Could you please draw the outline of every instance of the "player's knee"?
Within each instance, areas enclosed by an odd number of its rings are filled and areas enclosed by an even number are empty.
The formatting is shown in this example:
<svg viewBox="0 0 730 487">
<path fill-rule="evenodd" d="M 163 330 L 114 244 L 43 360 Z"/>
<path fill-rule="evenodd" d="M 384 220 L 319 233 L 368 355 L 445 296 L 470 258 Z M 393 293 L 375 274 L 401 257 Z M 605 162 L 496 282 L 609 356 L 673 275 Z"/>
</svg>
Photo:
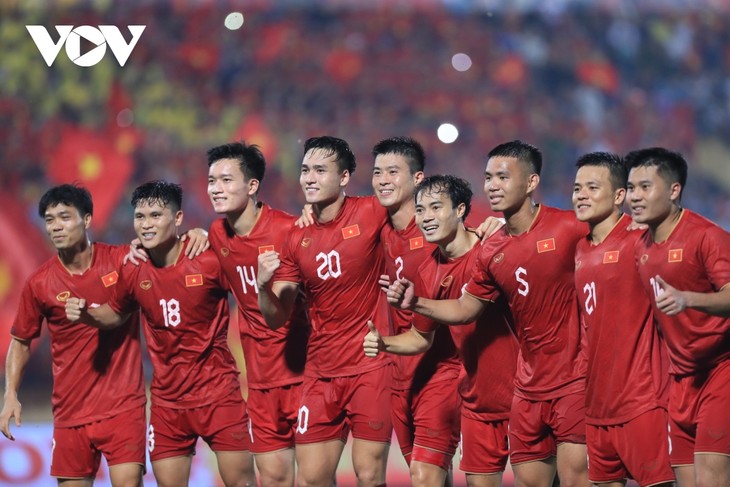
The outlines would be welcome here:
<svg viewBox="0 0 730 487">
<path fill-rule="evenodd" d="M 446 475 L 446 471 L 434 465 L 426 464 L 419 462 L 412 462 L 410 469 L 411 484 L 415 487 L 439 487 L 443 486 Z"/>
</svg>

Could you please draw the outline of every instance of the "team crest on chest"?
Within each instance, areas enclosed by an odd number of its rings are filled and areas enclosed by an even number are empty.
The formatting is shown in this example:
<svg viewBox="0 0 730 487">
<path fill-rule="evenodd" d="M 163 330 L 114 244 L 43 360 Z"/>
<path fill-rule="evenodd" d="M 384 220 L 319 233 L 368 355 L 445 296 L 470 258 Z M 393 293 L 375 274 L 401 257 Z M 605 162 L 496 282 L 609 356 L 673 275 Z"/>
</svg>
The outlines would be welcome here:
<svg viewBox="0 0 730 487">
<path fill-rule="evenodd" d="M 66 302 L 68 298 L 69 298 L 71 294 L 70 291 L 65 291 L 58 294 L 57 293 L 56 299 L 61 302 Z"/>
<path fill-rule="evenodd" d="M 503 252 L 502 254 L 501 252 L 497 254 L 493 257 L 493 259 L 494 263 L 498 264 L 502 262 L 503 261 L 505 256 Z"/>
<path fill-rule="evenodd" d="M 575 263 L 575 270 L 578 270 L 582 265 L 582 261 L 580 260 L 576 260 Z"/>
<path fill-rule="evenodd" d="M 643 254 L 640 259 L 640 263 L 643 265 L 645 265 L 648 260 L 649 257 L 648 254 Z"/>
<path fill-rule="evenodd" d="M 260 254 L 264 253 L 268 251 L 274 251 L 274 245 L 265 245 L 263 246 L 259 246 L 258 249 L 258 253 Z"/>
<path fill-rule="evenodd" d="M 220 249 L 220 252 L 223 257 L 227 257 L 230 253 L 230 251 L 229 249 L 224 247 Z"/>
<path fill-rule="evenodd" d="M 105 287 L 109 287 L 117 283 L 118 279 L 118 274 L 117 270 L 107 274 L 101 277 L 102 282 L 104 286 Z"/>
<path fill-rule="evenodd" d="M 306 237 L 302 239 L 301 244 L 302 247 L 306 248 L 310 246 L 312 242 L 312 238 L 310 238 Z"/>
<path fill-rule="evenodd" d="M 144 290 L 149 290 L 152 286 L 152 281 L 148 280 L 145 280 L 140 282 L 140 288 Z"/>
<path fill-rule="evenodd" d="M 453 276 L 452 275 L 448 275 L 450 276 L 446 276 L 441 282 L 440 285 L 443 287 L 447 287 L 451 284 L 453 280 Z"/>
<path fill-rule="evenodd" d="M 668 253 L 668 262 L 671 263 L 675 263 L 682 262 L 683 258 L 683 249 L 679 248 L 681 249 L 670 249 Z"/>
</svg>

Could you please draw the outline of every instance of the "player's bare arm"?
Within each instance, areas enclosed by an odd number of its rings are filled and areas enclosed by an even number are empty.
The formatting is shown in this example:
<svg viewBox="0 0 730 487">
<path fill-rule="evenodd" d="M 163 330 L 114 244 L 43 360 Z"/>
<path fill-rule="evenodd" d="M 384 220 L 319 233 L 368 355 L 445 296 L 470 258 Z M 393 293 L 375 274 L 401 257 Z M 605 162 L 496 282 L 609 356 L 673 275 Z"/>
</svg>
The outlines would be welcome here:
<svg viewBox="0 0 730 487">
<path fill-rule="evenodd" d="M 83 322 L 85 324 L 101 329 L 113 329 L 122 325 L 126 320 L 129 315 L 122 315 L 114 311 L 108 304 L 104 304 L 98 307 L 89 309 L 85 299 L 81 298 L 69 297 L 66 302 L 65 307 L 67 319 L 73 323 Z"/>
<path fill-rule="evenodd" d="M 669 315 L 676 315 L 688 308 L 694 309 L 708 314 L 723 317 L 730 317 L 730 282 L 722 287 L 718 292 L 712 293 L 701 293 L 689 291 L 681 291 L 675 288 L 662 279 L 658 274 L 656 278 L 657 283 L 663 288 L 663 292 L 656 298 L 656 303 L 659 310 Z"/>
<path fill-rule="evenodd" d="M 277 251 L 268 251 L 258 255 L 257 285 L 258 289 L 258 301 L 261 312 L 268 326 L 274 331 L 285 324 L 291 313 L 299 287 L 297 283 L 280 281 L 272 282 L 274 273 L 281 263 Z"/>
<path fill-rule="evenodd" d="M 6 359 L 5 379 L 5 391 L 3 407 L 0 413 L 0 430 L 5 437 L 13 441 L 15 440 L 10 430 L 10 422 L 13 418 L 17 427 L 21 426 L 21 413 L 22 407 L 17 395 L 24 371 L 30 358 L 30 340 L 23 340 L 13 336 Z"/>
<path fill-rule="evenodd" d="M 465 293 L 457 300 L 433 300 L 420 297 L 415 295 L 413 283 L 404 278 L 392 283 L 387 292 L 387 299 L 390 304 L 400 309 L 410 310 L 444 324 L 465 324 L 474 321 L 484 310 L 486 303 L 469 294 Z"/>
<path fill-rule="evenodd" d="M 435 332 L 422 332 L 413 327 L 408 331 L 399 335 L 382 337 L 379 332 L 371 321 L 367 321 L 369 330 L 364 339 L 363 346 L 365 355 L 369 357 L 375 357 L 381 352 L 385 352 L 400 355 L 414 355 L 423 353 L 431 348 Z"/>
</svg>

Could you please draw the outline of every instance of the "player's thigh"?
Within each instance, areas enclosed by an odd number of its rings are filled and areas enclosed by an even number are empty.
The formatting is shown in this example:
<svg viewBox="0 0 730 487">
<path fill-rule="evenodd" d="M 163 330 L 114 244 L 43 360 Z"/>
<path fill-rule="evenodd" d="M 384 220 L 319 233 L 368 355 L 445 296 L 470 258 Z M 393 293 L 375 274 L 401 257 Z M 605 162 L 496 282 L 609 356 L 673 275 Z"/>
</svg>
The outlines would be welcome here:
<svg viewBox="0 0 730 487">
<path fill-rule="evenodd" d="M 533 401 L 522 398 L 515 395 L 513 399 L 509 422 L 510 426 L 509 431 L 510 457 L 512 465 L 543 460 L 547 461 L 557 453 L 557 446 L 550 427 L 547 422 L 547 417 L 552 404 L 548 401 Z"/>
<path fill-rule="evenodd" d="M 730 360 L 727 360 L 716 367 L 711 373 L 699 392 L 696 419 L 697 427 L 695 445 L 695 462 L 699 453 L 706 453 L 730 456 L 730 412 Z"/>
<path fill-rule="evenodd" d="M 303 386 L 295 434 L 295 441 L 298 458 L 299 454 L 299 445 L 328 443 L 335 440 L 345 442 L 349 432 L 349 427 L 346 420 L 346 413 L 343 403 L 344 398 L 337 379 L 327 378 L 305 378 Z"/>
<path fill-rule="evenodd" d="M 170 458 L 191 456 L 195 451 L 195 446 L 198 436 L 195 430 L 195 425 L 191 423 L 187 410 L 158 406 L 153 403 L 150 410 L 150 422 L 147 434 L 147 445 L 151 463 L 160 460 Z"/>
<path fill-rule="evenodd" d="M 85 426 L 65 428 L 54 427 L 52 443 L 51 468 L 50 467 L 51 476 L 58 478 L 60 483 L 62 478 L 64 485 L 72 485 L 71 481 L 84 482 L 93 478 L 98 470 L 101 459 L 101 454 L 93 445 Z"/>
<path fill-rule="evenodd" d="M 354 438 L 352 445 L 352 463 L 359 485 L 380 485 L 385 483 L 385 473 L 387 464 L 389 448 L 389 443 Z"/>
<path fill-rule="evenodd" d="M 249 421 L 245 403 L 241 397 L 237 396 L 221 404 L 216 403 L 198 408 L 193 409 L 188 412 L 188 417 L 193 427 L 193 431 L 199 435 L 210 447 L 215 452 L 249 452 L 250 445 Z"/>
<path fill-rule="evenodd" d="M 255 455 L 285 450 L 293 450 L 295 442 L 295 433 L 299 407 L 301 399 L 301 383 L 286 386 L 262 390 L 250 389 L 247 404 L 250 424 L 251 450 Z"/>
<path fill-rule="evenodd" d="M 588 485 L 588 472 L 587 449 L 585 443 L 565 443 L 558 444 L 557 449 L 557 472 L 560 479 L 561 485 L 570 487 Z"/>
<path fill-rule="evenodd" d="M 443 487 L 447 476 L 447 470 L 431 463 L 427 463 L 414 460 L 410 466 L 411 485 L 415 487 Z"/>
<path fill-rule="evenodd" d="M 256 480 L 253 456 L 247 451 L 216 451 L 215 453 L 219 472 L 225 486 L 228 487 L 240 487 L 256 485 Z"/>
<path fill-rule="evenodd" d="M 391 417 L 393 429 L 399 444 L 400 449 L 402 454 L 406 460 L 410 465 L 410 456 L 413 449 L 413 443 L 415 436 L 415 429 L 412 412 L 412 394 L 406 390 L 393 390 L 391 393 Z"/>
<path fill-rule="evenodd" d="M 624 424 L 614 427 L 614 441 L 621 460 L 632 477 L 641 485 L 656 485 L 674 481 L 674 475 L 669 457 L 669 446 L 666 411 L 661 408 L 657 408 L 646 412 Z"/>
<path fill-rule="evenodd" d="M 143 484 L 143 478 L 145 467 L 138 463 L 124 463 L 122 464 L 116 464 L 112 466 L 109 466 L 109 474 L 112 487 L 141 487 Z"/>
<path fill-rule="evenodd" d="M 300 487 L 314 486 L 331 484 L 333 479 L 343 450 L 346 443 L 338 439 L 324 442 L 303 444 L 299 442 L 295 448 L 297 467 L 297 482 Z"/>
<path fill-rule="evenodd" d="M 502 471 L 497 473 L 489 474 L 477 474 L 467 473 L 466 477 L 467 487 L 502 487 Z"/>
<path fill-rule="evenodd" d="M 57 483 L 59 487 L 93 487 L 94 480 L 89 478 L 85 479 L 77 479 L 61 478 L 57 478 Z"/>
<path fill-rule="evenodd" d="M 586 440 L 585 425 L 585 395 L 584 391 L 579 391 L 554 399 L 550 401 L 551 406 L 548 420 L 548 424 L 557 443 L 585 444 Z"/>
<path fill-rule="evenodd" d="M 556 469 L 556 459 L 554 455 L 546 459 L 527 461 L 517 464 L 512 465 L 515 477 L 515 487 L 552 487 Z"/>
<path fill-rule="evenodd" d="M 158 487 L 173 487 L 187 485 L 189 480 L 192 461 L 192 455 L 169 457 L 157 460 L 151 462 L 153 471 Z"/>
<path fill-rule="evenodd" d="M 295 455 L 294 448 L 287 448 L 287 449 L 265 453 L 258 453 L 254 455 L 262 487 L 289 487 L 294 485 L 295 475 Z"/>
<path fill-rule="evenodd" d="M 628 471 L 621 459 L 613 438 L 613 431 L 614 427 L 610 426 L 586 425 L 586 444 L 588 453 L 589 471 L 589 478 L 591 482 L 602 485 L 621 481 L 629 476 Z"/>
<path fill-rule="evenodd" d="M 101 452 L 110 468 L 119 465 L 130 465 L 119 470 L 121 478 L 121 472 L 125 472 L 124 478 L 128 477 L 126 473 L 134 470 L 134 465 L 137 465 L 137 472 L 143 472 L 145 463 L 146 423 L 146 413 L 144 405 L 88 425 L 87 430 L 91 440 L 95 447 Z M 123 484 L 117 485 L 129 485 L 127 480 Z"/>
<path fill-rule="evenodd" d="M 414 450 L 412 459 L 427 463 L 432 463 L 443 468 L 445 459 L 437 460 L 422 455 L 417 458 L 416 450 L 422 451 L 427 450 L 441 453 L 448 458 L 445 465 L 450 465 L 458 444 L 461 419 L 461 397 L 458 390 L 459 381 L 454 380 L 435 383 L 428 383 L 415 397 L 413 404 L 413 413 L 415 429 Z"/>
</svg>

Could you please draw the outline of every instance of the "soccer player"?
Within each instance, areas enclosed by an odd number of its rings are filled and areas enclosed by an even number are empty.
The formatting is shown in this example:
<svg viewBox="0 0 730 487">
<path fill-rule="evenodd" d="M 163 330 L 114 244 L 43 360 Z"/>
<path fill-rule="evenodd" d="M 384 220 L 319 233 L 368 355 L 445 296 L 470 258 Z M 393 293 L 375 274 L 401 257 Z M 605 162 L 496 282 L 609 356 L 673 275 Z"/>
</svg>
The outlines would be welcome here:
<svg viewBox="0 0 730 487">
<path fill-rule="evenodd" d="M 727 413 L 730 408 L 730 312 L 730 234 L 697 214 L 681 207 L 681 197 L 687 176 L 687 163 L 680 154 L 663 148 L 648 148 L 629 153 L 625 158 L 629 165 L 628 198 L 635 222 L 647 224 L 649 228 L 637 245 L 635 254 L 642 283 L 653 304 L 655 317 L 661 329 L 670 358 L 669 416 L 671 449 L 670 456 L 680 486 L 718 487 L 730 485 L 730 427 Z"/>
<path fill-rule="evenodd" d="M 587 330 L 586 431 L 589 460 L 589 477 L 593 483 L 607 487 L 625 486 L 627 476 L 633 478 L 642 486 L 673 485 L 674 475 L 670 466 L 665 393 L 668 376 L 664 351 L 654 324 L 651 304 L 643 290 L 634 260 L 634 249 L 643 232 L 631 229 L 632 218 L 621 211 L 625 199 L 628 170 L 619 156 L 610 153 L 594 152 L 578 158 L 572 201 L 578 220 L 589 223 L 590 233 L 578 242 L 575 259 L 575 281 L 583 318 Z"/>
<path fill-rule="evenodd" d="M 295 218 L 289 214 L 276 210 L 256 199 L 264 177 L 266 162 L 258 146 L 237 142 L 215 147 L 208 151 L 208 193 L 215 212 L 225 216 L 212 223 L 209 234 L 210 242 L 228 280 L 238 305 L 240 335 L 246 367 L 248 390 L 247 406 L 251 424 L 251 451 L 254 455 L 262 486 L 293 486 L 295 478 L 294 453 L 294 440 L 306 354 L 306 342 L 309 329 L 304 306 L 296 307 L 288 323 L 274 332 L 268 327 L 258 307 L 256 273 L 258 254 L 268 250 L 280 252 Z"/>
<path fill-rule="evenodd" d="M 161 181 L 152 181 L 136 188 L 132 197 L 135 232 L 150 256 L 149 261 L 136 267 L 126 266 L 121 269 L 118 284 L 110 300 L 98 307 L 90 306 L 87 296 L 70 297 L 66 302 L 66 313 L 70 321 L 86 323 L 104 330 L 114 328 L 139 307 L 146 321 L 144 332 L 154 370 L 152 378 L 150 424 L 148 430 L 148 448 L 156 480 L 160 486 L 187 485 L 197 437 L 202 437 L 215 453 L 221 478 L 226 487 L 256 485 L 252 456 L 248 454 L 249 443 L 248 420 L 234 359 L 227 345 L 228 309 L 226 281 L 216 257 L 210 249 L 192 260 L 185 257 L 177 231 L 182 221 L 182 190 L 179 185 Z"/>
<path fill-rule="evenodd" d="M 24 286 L 17 314 L 11 329 L 12 339 L 7 357 L 5 399 L 0 418 L 0 429 L 7 438 L 14 440 L 9 424 L 12 417 L 19 427 L 21 420 L 21 405 L 18 399 L 18 389 L 30 356 L 30 343 L 40 335 L 43 319 L 47 321 L 50 337 L 53 378 L 52 404 L 54 423 L 51 475 L 66 487 L 91 486 L 103 455 L 108 462 L 111 482 L 114 487 L 141 486 L 145 460 L 145 395 L 140 344 L 138 315 L 132 314 L 114 330 L 102 331 L 68 321 L 64 309 L 65 302 L 72 296 L 85 295 L 90 303 L 105 303 L 118 285 L 118 271 L 128 249 L 90 241 L 88 231 L 92 222 L 93 204 L 90 193 L 81 187 L 66 184 L 51 188 L 40 198 L 38 214 L 44 219 L 47 233 L 58 253 L 30 276 Z"/>
<path fill-rule="evenodd" d="M 556 469 L 562 486 L 588 486 L 585 438 L 585 378 L 586 360 L 582 345 L 584 333 L 579 321 L 574 278 L 574 259 L 576 242 L 587 233 L 587 228 L 578 222 L 572 213 L 533 203 L 532 195 L 539 185 L 542 156 L 538 148 L 517 140 L 499 145 L 490 151 L 485 172 L 485 188 L 492 210 L 502 212 L 506 220 L 505 227 L 483 243 L 474 273 L 459 300 L 430 300 L 414 295 L 412 283 L 404 280 L 393 282 L 388 291 L 388 302 L 444 323 L 467 323 L 475 320 L 486 307 L 501 295 L 508 301 L 520 345 L 514 396 L 510 417 L 510 439 L 511 459 L 518 485 L 529 487 L 551 486 Z"/>
<path fill-rule="evenodd" d="M 307 363 L 296 435 L 296 453 L 298 468 L 298 484 L 305 486 L 331 485 L 349 430 L 354 438 L 352 452 L 354 469 L 360 486 L 384 485 L 388 447 L 391 434 L 389 361 L 383 356 L 373 360 L 363 356 L 361 339 L 369 320 L 380 325 L 387 323 L 387 306 L 378 285 L 378 278 L 384 268 L 379 236 L 388 214 L 374 197 L 361 198 L 345 196 L 344 191 L 355 168 L 355 157 L 345 140 L 325 136 L 308 139 L 305 144 L 300 179 L 306 202 L 312 205 L 316 222 L 306 228 L 293 228 L 281 253 L 268 251 L 260 255 L 257 279 L 259 306 L 268 324 L 273 330 L 284 324 L 290 315 L 300 286 L 307 296 L 312 330 L 309 341 Z"/>
<path fill-rule="evenodd" d="M 434 346 L 424 354 L 394 357 L 391 409 L 393 425 L 403 455 L 410 468 L 412 485 L 417 486 L 443 486 L 448 477 L 448 486 L 453 484 L 450 468 L 459 437 L 459 376 L 461 369 L 453 342 L 447 328 L 436 330 L 438 336 L 433 340 Z M 417 141 L 407 137 L 394 137 L 378 142 L 371 151 L 375 159 L 372 176 L 373 191 L 381 205 L 388 210 L 388 221 L 381 234 L 382 245 L 385 253 L 385 269 L 390 282 L 403 277 L 414 282 L 418 275 L 418 268 L 433 252 L 436 246 L 425 239 L 416 223 L 416 211 L 413 188 L 422 180 L 425 157 L 423 149 Z M 412 312 L 390 307 L 391 335 L 410 331 Z"/>
<path fill-rule="evenodd" d="M 497 487 L 501 485 L 501 476 L 508 459 L 508 419 L 513 393 L 513 386 L 518 350 L 518 345 L 510 326 L 506 304 L 501 302 L 490 307 L 473 323 L 447 328 L 457 345 L 466 375 L 459 388 L 463 401 L 461 412 L 461 469 L 465 473 L 469 487 Z M 467 181 L 450 176 L 430 176 L 416 186 L 416 222 L 427 242 L 437 247 L 418 269 L 416 288 L 434 299 L 457 298 L 470 276 L 480 250 L 479 237 L 465 228 L 464 221 L 470 210 L 472 193 Z M 417 354 L 435 346 L 437 323 L 415 314 L 411 328 L 395 336 L 382 337 L 374 327 L 365 337 L 364 346 L 366 355 L 375 356 L 381 351 L 397 354 Z M 440 391 L 436 389 L 422 399 L 429 402 L 450 402 L 451 388 L 447 387 Z"/>
</svg>

